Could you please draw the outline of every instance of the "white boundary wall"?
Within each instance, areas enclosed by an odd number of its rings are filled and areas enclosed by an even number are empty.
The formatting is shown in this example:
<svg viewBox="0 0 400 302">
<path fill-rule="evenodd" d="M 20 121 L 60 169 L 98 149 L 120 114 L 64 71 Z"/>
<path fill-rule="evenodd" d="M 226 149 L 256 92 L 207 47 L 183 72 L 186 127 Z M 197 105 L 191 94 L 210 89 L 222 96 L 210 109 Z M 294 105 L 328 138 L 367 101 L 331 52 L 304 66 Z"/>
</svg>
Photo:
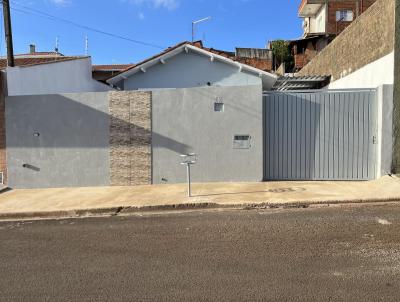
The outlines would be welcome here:
<svg viewBox="0 0 400 302">
<path fill-rule="evenodd" d="M 347 71 L 348 75 L 344 75 L 344 77 L 333 82 L 326 88 L 330 89 L 345 89 L 368 88 L 375 88 L 382 85 L 393 85 L 394 81 L 394 52 L 391 53 L 353 72 L 350 70 Z"/>
</svg>

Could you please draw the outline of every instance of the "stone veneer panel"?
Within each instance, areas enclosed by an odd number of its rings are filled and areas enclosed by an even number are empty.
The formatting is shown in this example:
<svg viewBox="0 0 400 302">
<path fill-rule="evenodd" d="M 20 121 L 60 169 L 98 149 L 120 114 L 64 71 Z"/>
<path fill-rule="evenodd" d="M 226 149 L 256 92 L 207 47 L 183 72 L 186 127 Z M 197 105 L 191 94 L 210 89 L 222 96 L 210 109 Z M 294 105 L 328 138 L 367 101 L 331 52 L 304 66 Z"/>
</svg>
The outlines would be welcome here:
<svg viewBox="0 0 400 302">
<path fill-rule="evenodd" d="M 358 18 L 353 22 L 335 39 L 302 69 L 298 75 L 332 75 L 331 81 L 335 81 L 384 56 L 392 52 L 394 48 L 395 0 L 378 0 Z"/>
<path fill-rule="evenodd" d="M 151 92 L 129 91 L 116 91 L 109 93 L 110 115 L 110 183 L 114 186 L 123 186 L 149 184 L 151 183 Z"/>
</svg>

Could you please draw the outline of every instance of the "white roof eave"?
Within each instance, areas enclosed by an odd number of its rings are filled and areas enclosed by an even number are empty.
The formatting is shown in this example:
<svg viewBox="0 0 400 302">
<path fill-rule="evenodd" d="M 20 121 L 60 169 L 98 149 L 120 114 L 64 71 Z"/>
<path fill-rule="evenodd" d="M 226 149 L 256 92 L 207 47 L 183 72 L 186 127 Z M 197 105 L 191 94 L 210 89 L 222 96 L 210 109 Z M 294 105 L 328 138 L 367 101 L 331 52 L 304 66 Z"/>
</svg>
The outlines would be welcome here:
<svg viewBox="0 0 400 302">
<path fill-rule="evenodd" d="M 166 61 L 170 58 L 184 51 L 188 52 L 189 50 L 206 56 L 213 60 L 217 60 L 231 65 L 237 66 L 241 70 L 256 74 L 262 78 L 264 84 L 264 81 L 272 83 L 271 88 L 277 79 L 277 76 L 271 73 L 263 71 L 259 69 L 253 67 L 230 59 L 220 55 L 212 53 L 206 50 L 193 46 L 189 44 L 185 44 L 175 49 L 149 61 L 139 65 L 116 76 L 106 81 L 110 84 L 115 84 L 122 80 L 123 80 L 136 73 L 145 70 L 150 67 L 154 65 L 159 64 Z"/>
</svg>

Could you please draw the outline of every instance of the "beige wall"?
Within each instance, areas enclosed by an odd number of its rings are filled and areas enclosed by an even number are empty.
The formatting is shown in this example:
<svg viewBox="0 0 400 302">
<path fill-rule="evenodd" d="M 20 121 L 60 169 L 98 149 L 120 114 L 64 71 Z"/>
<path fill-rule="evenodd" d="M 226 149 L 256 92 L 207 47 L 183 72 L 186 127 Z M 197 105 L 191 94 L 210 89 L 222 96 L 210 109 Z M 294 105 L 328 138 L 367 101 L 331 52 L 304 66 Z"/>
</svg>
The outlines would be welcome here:
<svg viewBox="0 0 400 302">
<path fill-rule="evenodd" d="M 299 75 L 332 75 L 332 81 L 337 80 L 386 55 L 392 52 L 394 48 L 394 36 L 395 4 L 395 0 L 379 0 L 374 4 L 341 33 L 336 39 L 321 52 L 299 72 Z"/>
<path fill-rule="evenodd" d="M 125 91 L 121 92 L 109 92 L 110 132 L 110 183 L 114 186 L 143 185 L 142 184 L 151 184 L 151 92 Z"/>
</svg>

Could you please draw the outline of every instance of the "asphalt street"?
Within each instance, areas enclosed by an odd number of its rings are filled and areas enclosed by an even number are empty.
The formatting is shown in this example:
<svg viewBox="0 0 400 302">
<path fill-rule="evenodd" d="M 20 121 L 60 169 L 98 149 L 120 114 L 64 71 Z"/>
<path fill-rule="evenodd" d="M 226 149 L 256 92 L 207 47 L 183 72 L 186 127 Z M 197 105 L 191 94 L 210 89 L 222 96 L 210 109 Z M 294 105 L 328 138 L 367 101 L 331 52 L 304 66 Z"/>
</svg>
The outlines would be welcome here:
<svg viewBox="0 0 400 302">
<path fill-rule="evenodd" d="M 0 301 L 400 301 L 400 205 L 389 205 L 330 207 L 306 209 L 225 210 L 140 214 L 134 216 L 9 222 L 0 222 Z"/>
</svg>

